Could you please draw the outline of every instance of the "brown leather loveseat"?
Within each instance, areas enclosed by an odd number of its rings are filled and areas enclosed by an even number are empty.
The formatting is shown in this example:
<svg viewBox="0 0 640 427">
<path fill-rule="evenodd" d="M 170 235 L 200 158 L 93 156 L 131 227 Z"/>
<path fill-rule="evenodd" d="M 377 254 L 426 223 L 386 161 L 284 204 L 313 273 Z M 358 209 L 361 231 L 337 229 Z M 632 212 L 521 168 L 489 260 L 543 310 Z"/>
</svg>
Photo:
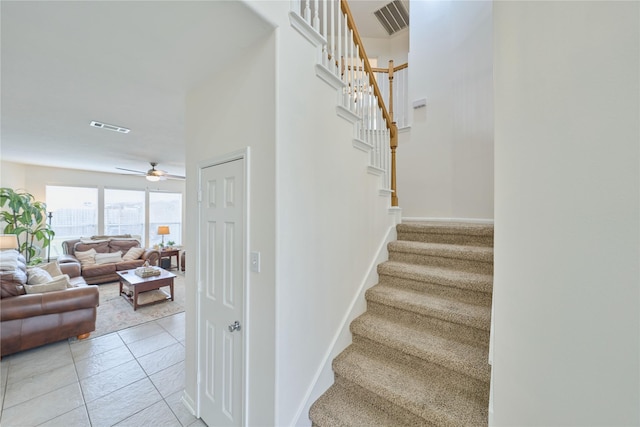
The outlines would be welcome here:
<svg viewBox="0 0 640 427">
<path fill-rule="evenodd" d="M 117 236 L 96 236 L 86 238 L 63 241 L 62 246 L 64 254 L 57 258 L 60 265 L 71 264 L 77 265 L 82 276 L 88 284 L 98 284 L 119 281 L 119 276 L 115 272 L 138 268 L 148 261 L 150 265 L 157 265 L 160 255 L 158 250 L 141 248 L 139 240 L 128 235 L 121 235 Z M 131 259 L 127 255 L 132 248 L 139 250 L 139 255 Z M 94 259 L 89 258 L 89 262 L 85 262 L 86 258 L 77 253 L 84 254 L 94 253 Z M 116 261 L 112 262 L 108 261 L 109 255 L 116 255 Z M 101 263 L 97 258 L 106 256 L 107 262 Z M 121 259 L 117 257 L 119 251 Z"/>
<path fill-rule="evenodd" d="M 27 273 L 24 257 L 18 255 L 18 269 L 0 272 L 0 284 L 1 288 L 0 301 L 0 355 L 2 356 L 76 336 L 80 338 L 87 337 L 89 333 L 95 330 L 97 307 L 99 303 L 99 294 L 97 286 L 88 286 L 75 265 L 59 266 L 62 273 L 69 276 L 68 282 L 74 287 L 43 293 L 26 293 Z"/>
</svg>

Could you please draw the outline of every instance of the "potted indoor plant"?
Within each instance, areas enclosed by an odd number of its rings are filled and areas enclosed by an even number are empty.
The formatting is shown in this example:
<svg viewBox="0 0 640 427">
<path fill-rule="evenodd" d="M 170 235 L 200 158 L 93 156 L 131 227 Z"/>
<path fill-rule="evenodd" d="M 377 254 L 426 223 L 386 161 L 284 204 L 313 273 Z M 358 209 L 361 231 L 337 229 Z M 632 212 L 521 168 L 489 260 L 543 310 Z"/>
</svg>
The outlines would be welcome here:
<svg viewBox="0 0 640 427">
<path fill-rule="evenodd" d="M 39 255 L 40 251 L 50 245 L 55 233 L 47 222 L 47 211 L 45 202 L 36 201 L 33 195 L 25 191 L 2 187 L 0 191 L 0 222 L 4 223 L 3 234 L 15 234 L 18 240 L 19 250 L 24 256 L 29 265 L 39 264 L 43 259 Z"/>
</svg>

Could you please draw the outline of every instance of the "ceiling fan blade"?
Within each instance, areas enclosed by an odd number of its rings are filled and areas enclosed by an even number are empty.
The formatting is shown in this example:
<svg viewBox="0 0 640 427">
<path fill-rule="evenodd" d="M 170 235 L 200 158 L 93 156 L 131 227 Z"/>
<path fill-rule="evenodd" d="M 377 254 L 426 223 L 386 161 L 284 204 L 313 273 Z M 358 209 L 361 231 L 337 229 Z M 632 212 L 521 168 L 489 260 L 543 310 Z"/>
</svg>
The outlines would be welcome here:
<svg viewBox="0 0 640 427">
<path fill-rule="evenodd" d="M 116 167 L 116 169 L 126 171 L 133 172 L 139 174 L 146 175 L 146 172 L 142 171 L 128 169 L 124 168 Z"/>
<path fill-rule="evenodd" d="M 183 180 L 187 177 L 183 176 L 182 176 L 170 174 L 165 174 L 164 176 L 170 179 Z"/>
<path fill-rule="evenodd" d="M 170 174 L 163 170 L 155 168 L 158 163 L 151 162 L 152 168 L 147 171 L 142 171 L 116 167 L 116 169 L 129 172 L 132 172 L 142 176 L 154 176 L 161 180 L 171 179 L 180 180 L 184 180 L 185 176 Z"/>
</svg>

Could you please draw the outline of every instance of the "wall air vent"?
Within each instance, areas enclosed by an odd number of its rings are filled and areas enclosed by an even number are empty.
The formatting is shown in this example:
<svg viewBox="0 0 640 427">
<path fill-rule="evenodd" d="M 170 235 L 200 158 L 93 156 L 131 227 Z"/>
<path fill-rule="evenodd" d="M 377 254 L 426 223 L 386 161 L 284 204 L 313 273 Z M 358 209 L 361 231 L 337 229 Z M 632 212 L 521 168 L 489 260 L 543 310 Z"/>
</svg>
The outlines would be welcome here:
<svg viewBox="0 0 640 427">
<path fill-rule="evenodd" d="M 91 121 L 90 126 L 94 127 L 113 131 L 121 133 L 129 133 L 130 129 L 114 125 L 104 123 L 95 121 Z"/>
<path fill-rule="evenodd" d="M 407 10 L 401 0 L 395 0 L 374 12 L 375 15 L 381 24 L 390 36 L 401 30 L 408 27 L 409 23 L 409 15 Z"/>
</svg>

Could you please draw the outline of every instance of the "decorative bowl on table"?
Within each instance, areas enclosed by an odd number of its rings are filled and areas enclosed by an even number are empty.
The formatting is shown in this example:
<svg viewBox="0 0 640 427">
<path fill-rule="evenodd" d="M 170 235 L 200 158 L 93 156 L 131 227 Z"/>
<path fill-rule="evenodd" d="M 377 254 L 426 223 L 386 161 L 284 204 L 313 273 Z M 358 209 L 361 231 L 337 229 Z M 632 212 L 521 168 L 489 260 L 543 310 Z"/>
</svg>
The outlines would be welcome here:
<svg viewBox="0 0 640 427">
<path fill-rule="evenodd" d="M 140 267 L 135 269 L 135 274 L 143 278 L 160 275 L 161 273 L 160 269 L 152 267 Z"/>
</svg>

